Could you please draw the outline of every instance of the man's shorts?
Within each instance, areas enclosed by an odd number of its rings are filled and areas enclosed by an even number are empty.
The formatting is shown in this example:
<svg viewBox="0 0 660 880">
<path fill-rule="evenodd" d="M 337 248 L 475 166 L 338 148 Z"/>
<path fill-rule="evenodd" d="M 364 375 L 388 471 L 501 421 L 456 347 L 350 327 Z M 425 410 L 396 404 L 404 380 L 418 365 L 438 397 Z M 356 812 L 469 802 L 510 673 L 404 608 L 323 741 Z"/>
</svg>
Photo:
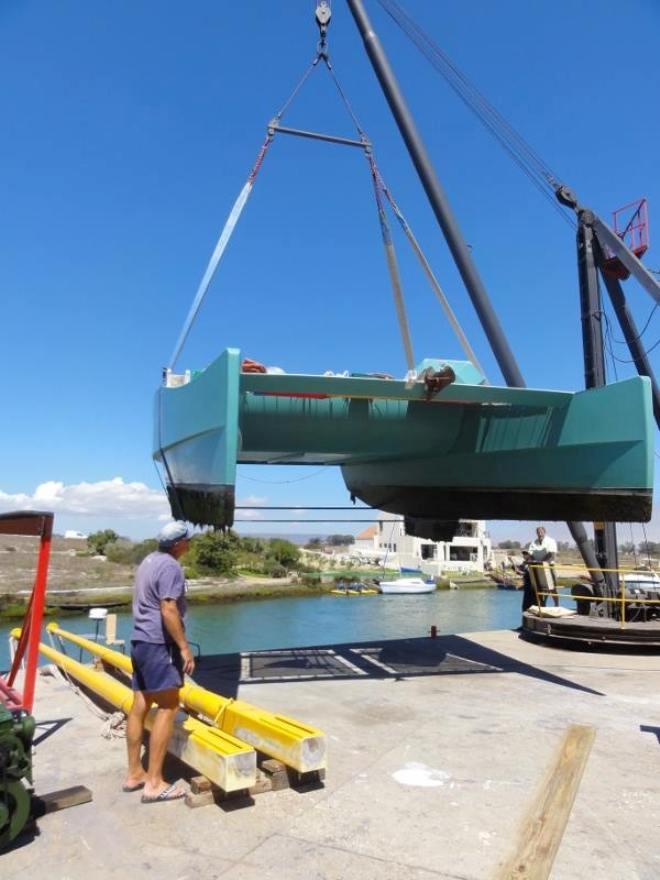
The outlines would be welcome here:
<svg viewBox="0 0 660 880">
<path fill-rule="evenodd" d="M 181 688 L 183 684 L 183 662 L 180 651 L 176 645 L 170 645 L 132 641 L 131 646 L 131 659 L 133 667 L 132 690 L 152 692 Z"/>
</svg>

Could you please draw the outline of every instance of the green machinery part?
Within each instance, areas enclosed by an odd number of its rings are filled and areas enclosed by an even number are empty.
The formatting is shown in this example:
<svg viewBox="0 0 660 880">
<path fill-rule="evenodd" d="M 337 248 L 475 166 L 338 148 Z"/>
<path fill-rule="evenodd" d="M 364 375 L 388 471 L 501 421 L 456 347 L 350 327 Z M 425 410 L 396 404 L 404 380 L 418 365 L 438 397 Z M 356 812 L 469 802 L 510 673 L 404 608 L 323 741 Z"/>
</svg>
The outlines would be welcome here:
<svg viewBox="0 0 660 880">
<path fill-rule="evenodd" d="M 28 714 L 9 710 L 0 704 L 0 851 L 6 848 L 19 834 L 29 819 L 31 803 L 31 792 L 23 783 L 24 778 L 31 786 L 32 780 L 32 761 L 31 754 L 35 723 L 34 718 Z"/>
</svg>

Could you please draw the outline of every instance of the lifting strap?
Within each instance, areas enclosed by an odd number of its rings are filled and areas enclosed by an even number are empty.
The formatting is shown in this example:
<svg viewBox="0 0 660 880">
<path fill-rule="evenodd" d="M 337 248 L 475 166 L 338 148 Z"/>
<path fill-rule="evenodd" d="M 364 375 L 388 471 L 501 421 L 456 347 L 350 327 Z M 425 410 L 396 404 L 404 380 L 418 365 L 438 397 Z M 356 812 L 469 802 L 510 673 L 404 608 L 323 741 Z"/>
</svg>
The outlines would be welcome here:
<svg viewBox="0 0 660 880">
<path fill-rule="evenodd" d="M 395 251 L 382 197 L 383 193 L 381 180 L 370 152 L 366 154 L 370 165 L 375 196 L 381 231 L 391 283 L 400 333 L 405 353 L 408 371 L 415 371 L 415 362 L 406 310 L 402 290 L 399 270 Z"/>
<path fill-rule="evenodd" d="M 391 194 L 372 158 L 372 171 L 378 178 L 381 190 L 387 199 L 426 275 L 427 279 L 439 302 L 467 357 L 482 375 L 486 375 L 471 345 L 441 287 L 423 251 L 406 220 L 398 205 Z"/>
<path fill-rule="evenodd" d="M 173 369 L 187 338 L 193 323 L 196 318 L 232 234 L 252 191 L 256 177 L 260 169 L 273 136 L 269 133 L 261 148 L 247 180 L 234 204 L 226 221 L 198 288 L 192 304 L 169 363 L 169 369 Z"/>
</svg>

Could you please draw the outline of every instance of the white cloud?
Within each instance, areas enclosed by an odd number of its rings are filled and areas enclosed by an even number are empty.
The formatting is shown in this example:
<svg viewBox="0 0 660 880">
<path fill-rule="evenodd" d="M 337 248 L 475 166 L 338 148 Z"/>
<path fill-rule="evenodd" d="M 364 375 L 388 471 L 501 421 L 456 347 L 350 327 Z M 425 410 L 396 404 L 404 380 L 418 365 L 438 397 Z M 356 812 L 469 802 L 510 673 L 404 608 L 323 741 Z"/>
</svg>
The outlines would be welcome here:
<svg viewBox="0 0 660 880">
<path fill-rule="evenodd" d="M 260 511 L 256 510 L 239 510 L 236 514 L 237 517 L 242 520 L 263 520 L 263 515 Z"/>
<path fill-rule="evenodd" d="M 33 493 L 7 493 L 0 490 L 0 512 L 24 509 L 44 509 L 63 515 L 83 517 L 118 517 L 128 519 L 150 519 L 163 523 L 172 519 L 169 504 L 162 489 L 154 489 L 141 482 L 125 482 L 120 476 L 113 479 L 67 485 L 60 481 L 47 481 L 37 486 Z M 268 497 L 251 495 L 237 500 L 237 505 L 258 508 L 268 503 Z M 257 508 L 237 512 L 241 519 L 259 520 L 264 516 Z"/>
<path fill-rule="evenodd" d="M 0 491 L 0 512 L 23 509 L 46 509 L 56 513 L 78 516 L 118 516 L 130 519 L 155 518 L 162 520 L 170 519 L 168 503 L 164 491 L 153 489 L 140 482 L 125 482 L 120 476 L 113 479 L 67 485 L 59 481 L 47 481 L 37 486 L 33 494 L 20 493 L 12 494 Z"/>
<path fill-rule="evenodd" d="M 244 498 L 239 498 L 236 503 L 237 507 L 245 506 L 255 508 L 266 505 L 269 498 L 261 496 L 251 495 Z M 236 510 L 236 516 L 243 520 L 263 520 L 263 513 L 256 509 L 249 509 L 247 510 Z"/>
<path fill-rule="evenodd" d="M 251 506 L 262 506 L 266 505 L 269 499 L 263 496 L 250 495 L 238 501 L 238 505 Z"/>
</svg>

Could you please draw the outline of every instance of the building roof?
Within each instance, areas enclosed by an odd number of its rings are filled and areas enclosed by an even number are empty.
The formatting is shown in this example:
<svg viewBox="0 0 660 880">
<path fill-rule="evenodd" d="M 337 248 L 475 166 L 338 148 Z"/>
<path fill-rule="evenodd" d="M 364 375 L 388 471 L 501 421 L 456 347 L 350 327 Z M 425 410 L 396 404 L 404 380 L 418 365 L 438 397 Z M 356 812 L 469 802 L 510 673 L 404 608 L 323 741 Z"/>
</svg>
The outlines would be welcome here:
<svg viewBox="0 0 660 880">
<path fill-rule="evenodd" d="M 370 539 L 377 535 L 378 531 L 378 527 L 375 525 L 370 525 L 361 532 L 356 535 L 356 540 L 361 540 Z"/>
</svg>

